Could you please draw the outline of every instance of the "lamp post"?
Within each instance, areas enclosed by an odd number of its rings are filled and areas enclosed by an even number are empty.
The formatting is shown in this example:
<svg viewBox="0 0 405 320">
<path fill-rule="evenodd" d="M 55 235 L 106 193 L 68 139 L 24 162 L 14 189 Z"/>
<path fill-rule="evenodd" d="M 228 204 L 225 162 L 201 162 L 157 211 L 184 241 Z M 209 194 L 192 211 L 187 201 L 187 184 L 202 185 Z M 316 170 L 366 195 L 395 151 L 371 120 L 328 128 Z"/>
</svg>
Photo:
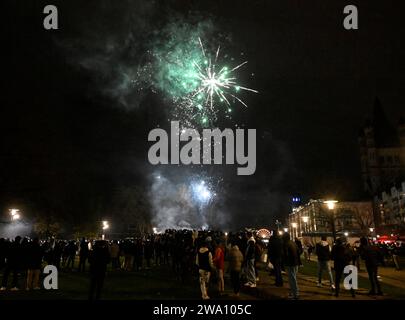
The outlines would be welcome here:
<svg viewBox="0 0 405 320">
<path fill-rule="evenodd" d="M 327 206 L 331 213 L 330 217 L 331 219 L 332 230 L 333 238 L 334 242 L 336 242 L 336 236 L 335 219 L 335 209 L 334 211 L 337 202 L 339 202 L 336 200 L 326 200 L 328 201 L 324 201 L 324 202 Z"/>
<path fill-rule="evenodd" d="M 105 234 L 106 230 L 110 229 L 109 228 L 109 224 L 108 221 L 102 221 L 102 228 L 103 232 L 102 236 L 102 240 L 105 240 Z"/>
</svg>

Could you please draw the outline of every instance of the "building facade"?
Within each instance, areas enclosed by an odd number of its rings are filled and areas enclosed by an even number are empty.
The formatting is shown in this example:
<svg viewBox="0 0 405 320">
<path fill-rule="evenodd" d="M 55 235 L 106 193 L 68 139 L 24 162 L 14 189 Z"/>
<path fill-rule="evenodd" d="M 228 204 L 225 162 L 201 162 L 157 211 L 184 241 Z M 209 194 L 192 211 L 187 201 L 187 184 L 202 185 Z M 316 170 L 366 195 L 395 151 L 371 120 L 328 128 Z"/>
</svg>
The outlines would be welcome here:
<svg viewBox="0 0 405 320">
<path fill-rule="evenodd" d="M 372 118 L 366 121 L 366 123 L 360 131 L 358 140 L 360 152 L 361 171 L 364 189 L 370 196 L 374 196 L 378 194 L 405 179 L 405 121 L 400 119 L 397 126 L 392 126 L 388 120 L 382 108 L 380 101 L 376 99 L 374 106 Z"/>
<path fill-rule="evenodd" d="M 377 212 L 376 219 L 378 219 L 376 225 L 391 232 L 397 233 L 403 233 L 403 229 L 405 229 L 405 181 L 400 184 L 394 185 L 388 190 L 382 192 L 374 197 L 375 212 Z"/>
<path fill-rule="evenodd" d="M 320 237 L 324 235 L 332 237 L 333 225 L 332 221 L 334 221 L 335 229 L 337 236 L 343 236 L 341 235 L 356 237 L 364 235 L 368 235 L 374 231 L 373 205 L 371 201 L 351 202 L 337 202 L 333 209 L 329 209 L 324 200 L 311 200 L 307 203 L 298 207 L 293 208 L 293 212 L 289 215 L 289 219 L 288 223 L 290 232 L 293 238 L 308 237 Z"/>
</svg>

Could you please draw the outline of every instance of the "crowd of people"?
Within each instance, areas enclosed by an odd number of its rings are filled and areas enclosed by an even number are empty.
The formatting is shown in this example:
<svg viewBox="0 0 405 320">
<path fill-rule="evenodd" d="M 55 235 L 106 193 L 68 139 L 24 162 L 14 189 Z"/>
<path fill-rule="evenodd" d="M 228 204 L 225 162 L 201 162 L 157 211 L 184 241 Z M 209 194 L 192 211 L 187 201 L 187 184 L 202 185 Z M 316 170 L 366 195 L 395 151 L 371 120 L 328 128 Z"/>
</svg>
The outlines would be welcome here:
<svg viewBox="0 0 405 320">
<path fill-rule="evenodd" d="M 373 245 L 367 238 L 363 238 L 354 246 L 348 244 L 345 238 L 338 238 L 332 247 L 324 236 L 316 245 L 303 244 L 299 239 L 291 239 L 288 233 L 279 234 L 276 230 L 266 242 L 261 238 L 255 237 L 255 233 L 247 231 L 226 234 L 218 231 L 168 230 L 159 234 L 148 234 L 141 237 L 110 241 L 81 239 L 68 241 L 51 239 L 43 240 L 17 237 L 12 241 L 0 238 L 0 270 L 3 274 L 0 291 L 9 289 L 9 279 L 12 274 L 11 290 L 37 290 L 41 288 L 40 281 L 41 269 L 46 265 L 54 265 L 60 271 L 90 272 L 89 299 L 99 299 L 102 291 L 105 275 L 109 266 L 112 271 L 129 272 L 165 265 L 170 266 L 177 279 L 183 283 L 199 280 L 202 299 L 209 299 L 209 284 L 214 283 L 217 292 L 221 295 L 225 292 L 225 274 L 228 273 L 234 296 L 238 296 L 242 286 L 255 288 L 259 279 L 259 264 L 264 262 L 269 265 L 277 287 L 283 286 L 283 273 L 287 274 L 291 299 L 299 299 L 299 289 L 297 279 L 297 273 L 302 263 L 301 256 L 310 261 L 313 251 L 317 257 L 318 269 L 318 287 L 322 286 L 323 273 L 327 274 L 331 289 L 337 297 L 340 291 L 340 284 L 345 267 L 351 264 L 360 267 L 360 259 L 364 260 L 370 281 L 370 294 L 377 295 L 382 294 L 378 279 L 378 266 L 383 265 L 387 255 L 394 257 L 395 265 L 399 270 L 396 247 Z M 334 277 L 331 268 L 330 261 L 333 261 Z M 22 276 L 25 284 L 19 284 Z M 353 288 L 350 292 L 355 295 Z"/>
</svg>

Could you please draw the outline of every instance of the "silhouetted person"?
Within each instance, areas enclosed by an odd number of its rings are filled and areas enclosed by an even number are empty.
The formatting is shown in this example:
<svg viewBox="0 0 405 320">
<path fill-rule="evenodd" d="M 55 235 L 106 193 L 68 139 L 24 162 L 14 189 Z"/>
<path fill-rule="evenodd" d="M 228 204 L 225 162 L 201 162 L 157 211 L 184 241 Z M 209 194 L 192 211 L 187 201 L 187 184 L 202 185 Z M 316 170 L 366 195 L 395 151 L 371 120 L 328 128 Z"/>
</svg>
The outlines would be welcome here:
<svg viewBox="0 0 405 320">
<path fill-rule="evenodd" d="M 366 238 L 362 237 L 360 240 L 360 255 L 365 261 L 366 268 L 368 273 L 369 279 L 371 285 L 371 289 L 369 293 L 371 296 L 376 294 L 381 295 L 383 294 L 378 280 L 378 265 L 380 264 L 384 265 L 384 259 L 382 254 L 378 247 L 369 244 Z"/>
<path fill-rule="evenodd" d="M 18 275 L 21 268 L 22 263 L 21 244 L 21 237 L 17 236 L 14 241 L 10 244 L 8 249 L 6 253 L 6 258 L 7 260 L 3 276 L 1 290 L 6 290 L 10 273 L 13 273 L 13 278 L 11 286 L 13 291 L 19 290 L 18 287 Z"/>
<path fill-rule="evenodd" d="M 88 257 L 89 250 L 88 247 L 88 242 L 83 237 L 80 243 L 79 260 L 79 264 L 78 271 L 81 272 L 85 272 L 85 269 L 86 261 Z"/>
<path fill-rule="evenodd" d="M 241 251 L 239 249 L 236 243 L 236 241 L 232 241 L 232 246 L 229 252 L 228 259 L 229 257 L 229 268 L 231 280 L 232 285 L 234 294 L 239 297 L 240 285 L 240 274 L 242 269 L 243 259 L 243 255 Z"/>
<path fill-rule="evenodd" d="M 115 270 L 119 269 L 120 267 L 119 258 L 120 252 L 120 248 L 117 240 L 114 240 L 112 244 L 110 246 L 110 256 L 112 264 L 112 269 Z"/>
<path fill-rule="evenodd" d="M 283 261 L 287 271 L 288 278 L 290 290 L 288 298 L 291 299 L 299 299 L 299 289 L 297 281 L 297 276 L 298 268 L 301 264 L 299 249 L 296 243 L 290 239 L 290 235 L 287 232 L 283 234 Z"/>
<path fill-rule="evenodd" d="M 53 252 L 53 263 L 51 264 L 55 265 L 58 270 L 60 270 L 61 259 L 62 257 L 64 246 L 64 242 L 62 241 L 58 241 L 55 245 Z"/>
<path fill-rule="evenodd" d="M 3 238 L 1 238 L 0 241 L 0 271 L 5 267 L 6 259 L 6 255 L 9 243 Z"/>
<path fill-rule="evenodd" d="M 335 296 L 337 297 L 339 296 L 341 279 L 344 272 L 344 268 L 349 265 L 352 259 L 352 254 L 348 247 L 345 244 L 342 238 L 338 238 L 335 245 L 333 246 L 331 254 L 332 260 L 334 261 L 335 279 L 335 288 L 336 286 Z M 350 290 L 353 297 L 355 296 L 353 287 Z"/>
<path fill-rule="evenodd" d="M 72 270 L 74 268 L 74 264 L 76 253 L 76 252 L 78 248 L 74 241 L 70 241 L 68 245 L 67 246 L 67 252 L 68 258 L 66 267 L 69 268 L 70 265 Z"/>
<path fill-rule="evenodd" d="M 149 238 L 147 240 L 144 247 L 144 254 L 146 262 L 146 267 L 148 270 L 151 266 L 151 261 L 153 253 L 153 245 Z"/>
<path fill-rule="evenodd" d="M 95 242 L 93 249 L 89 254 L 90 272 L 90 283 L 89 300 L 98 300 L 100 299 L 105 277 L 108 264 L 110 260 L 108 245 L 107 241 L 100 240 Z"/>
<path fill-rule="evenodd" d="M 329 262 L 331 258 L 331 252 L 329 244 L 327 241 L 327 237 L 326 236 L 322 236 L 320 242 L 316 244 L 316 251 L 315 249 L 318 259 L 318 287 L 322 287 L 322 277 L 323 271 L 326 271 L 330 281 L 330 286 L 332 290 L 335 290 L 334 282 L 333 277 L 329 263 Z"/>
<path fill-rule="evenodd" d="M 43 256 L 44 254 L 40 244 L 39 245 L 39 240 L 40 239 L 36 238 L 29 244 L 28 248 L 27 261 L 27 269 L 28 267 L 27 276 L 26 290 L 30 290 L 32 289 L 37 290 L 41 288 L 39 282 L 42 263 Z"/>
<path fill-rule="evenodd" d="M 275 284 L 278 288 L 283 286 L 282 271 L 282 265 L 283 247 L 283 243 L 281 238 L 277 233 L 277 231 L 273 231 L 273 235 L 270 237 L 268 245 L 268 254 L 269 260 L 273 266 L 274 268 L 275 280 Z"/>
</svg>

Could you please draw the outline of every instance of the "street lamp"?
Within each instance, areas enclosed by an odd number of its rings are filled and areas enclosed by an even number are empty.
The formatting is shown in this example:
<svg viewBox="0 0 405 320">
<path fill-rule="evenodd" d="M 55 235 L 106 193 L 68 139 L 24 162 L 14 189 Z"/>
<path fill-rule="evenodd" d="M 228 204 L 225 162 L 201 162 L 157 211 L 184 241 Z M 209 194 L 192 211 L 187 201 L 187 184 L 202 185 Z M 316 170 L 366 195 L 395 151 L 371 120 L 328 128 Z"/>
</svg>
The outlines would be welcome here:
<svg viewBox="0 0 405 320">
<path fill-rule="evenodd" d="M 19 209 L 10 209 L 9 212 L 10 210 L 11 220 L 14 221 L 19 220 L 21 218 L 20 211 Z"/>
<path fill-rule="evenodd" d="M 288 228 L 284 228 L 284 232 L 287 233 L 288 232 Z"/>
<path fill-rule="evenodd" d="M 103 232 L 102 236 L 102 240 L 105 240 L 105 230 L 108 230 L 109 229 L 109 225 L 108 221 L 102 221 L 102 228 Z"/>
<path fill-rule="evenodd" d="M 336 237 L 335 220 L 335 214 L 334 210 L 337 202 L 339 201 L 335 200 L 327 200 L 323 202 L 327 205 L 328 208 L 331 212 L 331 219 L 332 231 L 334 242 L 336 242 Z"/>
</svg>

